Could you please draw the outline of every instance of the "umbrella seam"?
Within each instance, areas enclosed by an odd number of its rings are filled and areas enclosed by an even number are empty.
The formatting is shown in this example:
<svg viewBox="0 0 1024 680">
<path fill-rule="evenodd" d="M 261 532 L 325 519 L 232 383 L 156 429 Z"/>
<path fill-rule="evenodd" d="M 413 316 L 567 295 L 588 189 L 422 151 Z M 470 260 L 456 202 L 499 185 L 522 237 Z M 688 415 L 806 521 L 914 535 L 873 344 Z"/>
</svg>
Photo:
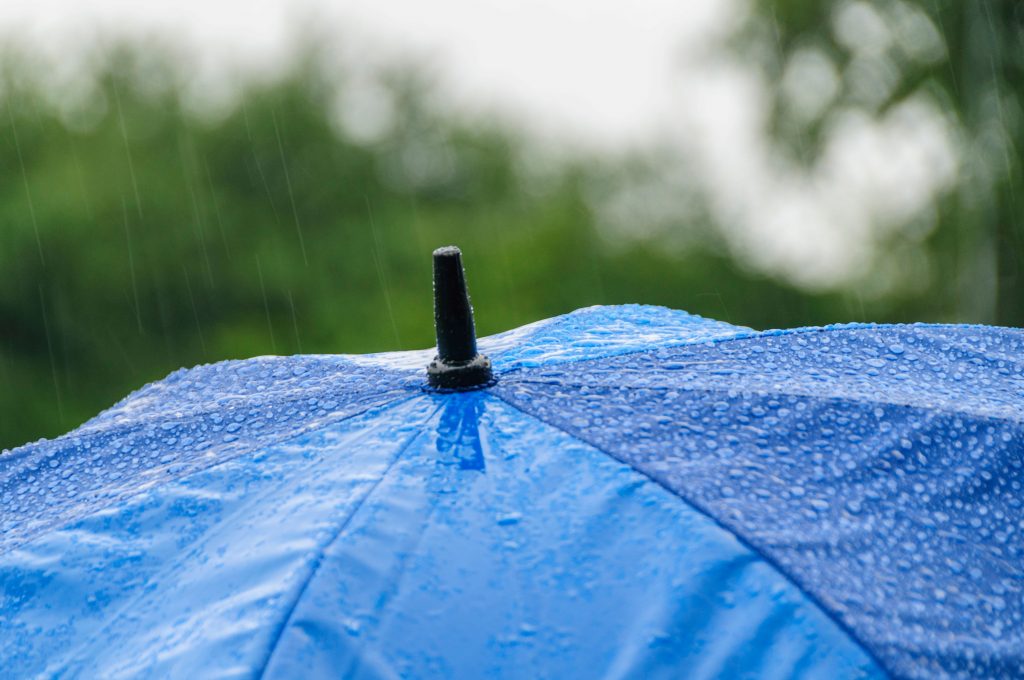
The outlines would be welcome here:
<svg viewBox="0 0 1024 680">
<path fill-rule="evenodd" d="M 81 436 L 103 434 L 137 423 L 137 419 L 129 417 L 108 422 L 101 420 L 120 406 L 122 401 L 103 411 L 68 433 L 44 442 L 30 442 L 10 450 L 10 453 L 41 443 L 56 443 L 72 435 Z M 192 421 L 195 417 L 223 411 L 227 408 L 259 406 L 263 404 L 252 404 L 253 393 L 240 393 L 232 395 L 230 403 L 203 404 L 187 415 L 175 414 L 170 411 L 158 411 L 151 415 L 153 419 L 165 422 Z M 301 390 L 290 390 L 279 393 L 267 391 L 258 393 L 260 398 L 265 398 L 267 402 L 274 402 L 278 396 L 287 396 Z M 408 389 L 409 385 L 404 384 L 390 389 L 389 391 L 400 392 Z M 155 381 L 139 389 L 137 393 L 153 386 L 161 385 L 162 381 Z M 312 395 L 316 394 L 315 389 L 307 392 Z M 324 389 L 325 392 L 335 391 Z M 124 402 L 136 393 L 132 394 Z"/>
<path fill-rule="evenodd" d="M 164 485 L 177 482 L 193 475 L 214 469 L 246 455 L 281 444 L 295 437 L 323 430 L 378 409 L 388 408 L 419 396 L 415 394 L 404 394 L 367 407 L 358 411 L 313 427 L 296 429 L 288 434 L 251 447 L 242 448 L 225 458 L 202 467 L 198 467 L 179 477 L 158 480 L 153 484 L 135 492 L 124 495 L 116 495 L 103 505 L 95 508 L 85 515 L 77 519 L 90 516 L 115 504 L 140 496 Z M 63 530 L 76 519 L 69 519 L 54 527 L 49 527 L 34 533 L 25 540 L 4 548 L 0 550 L 0 556 L 30 543 L 49 532 Z"/>
<path fill-rule="evenodd" d="M 723 336 L 653 345 L 642 348 L 604 354 L 598 354 L 529 366 L 520 365 L 496 371 L 497 375 L 504 376 L 527 370 L 574 364 L 653 352 L 660 350 L 700 345 L 715 345 L 730 342 L 770 337 L 778 337 L 818 333 L 832 333 L 876 329 L 909 329 L 920 328 L 953 329 L 996 330 L 1022 332 L 1022 329 L 978 324 L 931 324 L 921 323 L 899 324 L 887 324 L 856 323 L 841 325 L 804 327 L 792 329 L 774 329 L 746 332 Z"/>
<path fill-rule="evenodd" d="M 342 521 L 336 532 L 323 545 L 317 552 L 315 562 L 302 582 L 270 644 L 261 664 L 254 671 L 254 677 L 262 679 L 297 608 L 309 586 L 319 571 L 327 552 L 341 536 L 354 518 L 409 448 L 425 432 L 425 427 L 444 405 L 438 404 L 423 421 L 421 425 L 401 446 L 382 473 Z"/>
<path fill-rule="evenodd" d="M 639 469 L 615 454 L 588 440 L 537 414 L 525 410 L 502 395 L 492 392 L 492 394 L 516 410 L 545 424 L 584 444 L 597 450 L 631 469 L 668 492 L 732 536 L 742 545 L 752 552 L 801 593 L 848 636 L 853 644 L 862 649 L 867 656 L 889 677 L 896 677 L 894 672 L 882 660 L 872 647 L 840 619 L 816 596 L 811 593 L 792 575 L 774 560 L 699 504 L 675 490 L 645 471 Z"/>
<path fill-rule="evenodd" d="M 941 415 L 957 417 L 967 417 L 1011 425 L 1024 425 L 1024 416 L 1017 418 L 987 413 L 919 405 L 911 403 L 839 396 L 833 396 L 783 391 L 751 390 L 742 390 L 741 393 L 767 397 L 779 396 L 815 399 L 821 401 L 847 403 L 876 406 L 888 406 L 915 409 Z M 704 392 L 711 394 L 728 394 L 731 390 L 724 388 L 716 388 L 695 386 L 675 387 L 648 386 L 638 387 L 627 385 L 612 385 L 600 383 L 589 384 L 561 381 L 524 380 L 516 380 L 513 384 L 552 385 L 581 388 L 587 387 L 608 388 L 619 390 L 633 390 L 637 389 L 650 390 Z"/>
<path fill-rule="evenodd" d="M 335 361 L 340 358 L 344 362 L 352 364 L 347 357 L 352 355 L 303 355 L 261 355 L 244 359 L 227 359 L 197 365 L 187 368 L 180 368 L 172 371 L 162 378 L 149 382 L 134 390 L 84 422 L 78 429 L 82 428 L 123 406 L 127 405 L 132 399 L 143 395 L 147 389 L 157 386 L 166 386 L 171 378 L 178 376 L 180 380 L 186 375 L 194 371 L 233 364 L 241 365 L 247 362 L 271 360 L 271 362 L 296 358 L 309 358 Z M 352 366 L 345 366 L 346 369 Z"/>
<path fill-rule="evenodd" d="M 144 595 L 143 592 L 132 597 L 130 601 L 124 603 L 118 609 L 116 614 L 105 625 L 100 628 L 100 631 L 90 636 L 89 640 L 77 646 L 71 658 L 74 659 L 79 656 L 79 650 L 83 649 L 93 642 L 99 633 L 107 629 L 111 624 L 115 620 L 119 617 Z M 227 463 L 243 455 L 254 453 L 256 449 L 243 453 L 226 460 L 220 461 L 216 464 L 209 467 L 194 471 L 188 475 L 176 479 L 175 482 L 185 479 L 195 473 L 206 471 Z M 152 489 L 152 486 L 144 491 L 115 500 L 127 500 L 135 497 Z M 266 448 L 269 448 L 289 439 L 285 438 L 275 443 L 268 444 Z M 344 418 L 325 427 L 331 427 L 348 419 Z M 402 400 L 396 400 L 388 405 L 392 406 L 400 404 Z M 372 409 L 367 409 L 359 414 L 353 414 L 353 418 Z M 319 431 L 320 427 L 309 431 L 311 432 Z M 64 529 L 63 526 L 56 530 Z M 308 434 L 307 431 L 301 434 Z"/>
<path fill-rule="evenodd" d="M 17 456 L 34 454 L 43 449 L 49 450 L 74 438 L 116 434 L 156 423 L 185 423 L 198 417 L 224 410 L 223 408 L 205 407 L 192 413 L 188 417 L 180 415 L 171 416 L 161 412 L 139 419 L 129 419 L 108 423 L 92 424 L 118 405 L 115 405 L 74 429 L 58 437 L 30 442 L 0 453 L 0 463 L 6 462 Z M 394 395 L 385 401 L 373 404 L 356 412 L 344 415 L 338 420 L 331 420 L 332 416 L 326 416 L 324 421 L 329 425 L 361 414 L 372 409 L 396 403 L 420 388 L 406 384 L 390 389 Z M 238 403 L 231 406 L 244 406 L 247 397 L 239 396 Z M 273 441 L 271 443 L 278 443 L 291 435 Z M 145 386 L 141 390 L 161 382 L 158 381 Z M 308 431 L 300 428 L 295 433 L 302 433 Z M 28 459 L 22 459 L 19 463 L 27 463 Z M 8 478 L 0 476 L 0 483 Z"/>
</svg>

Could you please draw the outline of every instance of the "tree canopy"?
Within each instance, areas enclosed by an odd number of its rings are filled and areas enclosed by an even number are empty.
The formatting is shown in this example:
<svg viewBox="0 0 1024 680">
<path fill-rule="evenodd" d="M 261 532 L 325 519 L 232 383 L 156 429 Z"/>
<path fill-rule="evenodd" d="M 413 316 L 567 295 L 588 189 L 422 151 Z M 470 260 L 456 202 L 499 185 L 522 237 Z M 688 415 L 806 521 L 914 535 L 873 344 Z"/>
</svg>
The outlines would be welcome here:
<svg viewBox="0 0 1024 680">
<path fill-rule="evenodd" d="M 134 47 L 110 49 L 97 63 L 84 95 L 51 91 L 25 58 L 7 54 L 0 95 L 0 337 L 0 445 L 8 447 L 70 430 L 131 391 L 182 366 L 266 354 L 371 352 L 432 346 L 430 251 L 453 242 L 464 249 L 479 332 L 485 335 L 588 305 L 633 302 L 660 304 L 759 329 L 848 321 L 979 321 L 1024 324 L 1024 282 L 1018 274 L 1020 230 L 1020 104 L 1009 84 L 1019 80 L 1022 62 L 1020 6 L 1011 2 L 915 4 L 943 33 L 946 53 L 933 61 L 906 59 L 897 85 L 871 116 L 922 86 L 946 104 L 980 159 L 936 209 L 939 218 L 920 246 L 940 273 L 930 284 L 865 298 L 856 288 L 811 293 L 783 280 L 753 272 L 733 257 L 710 219 L 695 212 L 672 220 L 668 236 L 624 240 L 608 234 L 594 208 L 594 195 L 659 167 L 648 158 L 579 153 L 531 163 L 528 138 L 506 125 L 443 112 L 430 104 L 429 88 L 413 69 L 398 68 L 379 77 L 393 108 L 386 129 L 369 141 L 339 124 L 337 110 L 350 85 L 311 54 L 281 79 L 249 85 L 225 111 L 196 111 L 169 55 Z M 842 66 L 850 56 L 831 29 L 839 3 L 760 0 L 750 35 L 773 31 L 779 48 L 763 67 L 780 73 L 794 52 L 812 43 Z M 993 263 L 998 302 L 991 316 L 972 306 Z M 779 104 L 775 133 L 783 144 L 794 128 Z M 814 139 L 814 120 L 800 129 L 804 139 Z M 834 105 L 867 106 L 848 95 Z M 908 3 L 877 2 L 880 11 Z M 993 166 L 989 144 L 1004 159 Z M 739 36 L 736 48 L 741 54 L 750 45 Z"/>
</svg>

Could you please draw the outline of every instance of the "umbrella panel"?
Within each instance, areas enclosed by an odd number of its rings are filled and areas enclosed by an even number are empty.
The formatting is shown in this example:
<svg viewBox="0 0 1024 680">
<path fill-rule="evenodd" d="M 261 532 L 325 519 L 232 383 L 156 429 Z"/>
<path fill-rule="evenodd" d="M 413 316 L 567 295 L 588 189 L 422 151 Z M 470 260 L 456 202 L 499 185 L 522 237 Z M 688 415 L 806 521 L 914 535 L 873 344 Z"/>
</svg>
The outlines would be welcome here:
<svg viewBox="0 0 1024 680">
<path fill-rule="evenodd" d="M 73 669 L 82 676 L 257 674 L 278 677 L 345 674 L 352 677 L 430 676 L 459 677 L 673 676 L 686 667 L 691 678 L 757 674 L 766 677 L 881 677 L 877 665 L 806 596 L 727 532 L 628 466 L 480 391 L 463 395 L 419 395 L 179 478 L 30 542 L 2 557 L 7 626 L 3 634 L 5 667 L 27 675 Z"/>
</svg>

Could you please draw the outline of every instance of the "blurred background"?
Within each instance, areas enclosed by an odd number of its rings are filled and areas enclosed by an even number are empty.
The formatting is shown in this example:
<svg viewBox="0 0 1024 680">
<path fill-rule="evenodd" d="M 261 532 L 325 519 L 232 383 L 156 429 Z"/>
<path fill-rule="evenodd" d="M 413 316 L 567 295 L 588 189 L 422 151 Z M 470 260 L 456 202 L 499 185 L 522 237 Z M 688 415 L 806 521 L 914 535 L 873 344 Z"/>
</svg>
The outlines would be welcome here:
<svg viewBox="0 0 1024 680">
<path fill-rule="evenodd" d="M 449 242 L 463 247 L 481 336 L 594 304 L 636 302 L 664 305 L 758 329 L 852 321 L 1024 324 L 1024 279 L 1020 273 L 1024 217 L 1021 167 L 1024 4 L 1016 0 L 662 0 L 615 3 L 524 0 L 227 1 L 12 0 L 0 7 L 0 447 L 65 433 L 142 385 L 183 366 L 264 354 L 356 353 L 432 346 L 430 251 Z"/>
</svg>

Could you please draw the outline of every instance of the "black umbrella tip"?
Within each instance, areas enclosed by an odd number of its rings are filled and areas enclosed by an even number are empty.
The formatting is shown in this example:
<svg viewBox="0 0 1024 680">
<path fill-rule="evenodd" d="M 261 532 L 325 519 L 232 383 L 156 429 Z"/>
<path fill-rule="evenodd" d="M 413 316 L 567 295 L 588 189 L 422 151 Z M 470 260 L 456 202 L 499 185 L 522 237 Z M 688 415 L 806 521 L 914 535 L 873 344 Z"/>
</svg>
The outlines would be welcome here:
<svg viewBox="0 0 1024 680">
<path fill-rule="evenodd" d="M 447 389 L 469 389 L 490 383 L 493 379 L 490 360 L 477 351 L 473 311 L 470 303 L 460 251 L 456 246 L 444 246 L 433 251 L 434 303 L 435 326 L 437 341 L 437 354 L 427 368 L 428 382 L 433 387 Z"/>
<path fill-rule="evenodd" d="M 447 246 L 443 246 L 438 248 L 433 251 L 433 255 L 436 261 L 437 258 L 452 257 L 457 257 L 461 259 L 461 250 L 456 246 L 451 245 Z"/>
</svg>

